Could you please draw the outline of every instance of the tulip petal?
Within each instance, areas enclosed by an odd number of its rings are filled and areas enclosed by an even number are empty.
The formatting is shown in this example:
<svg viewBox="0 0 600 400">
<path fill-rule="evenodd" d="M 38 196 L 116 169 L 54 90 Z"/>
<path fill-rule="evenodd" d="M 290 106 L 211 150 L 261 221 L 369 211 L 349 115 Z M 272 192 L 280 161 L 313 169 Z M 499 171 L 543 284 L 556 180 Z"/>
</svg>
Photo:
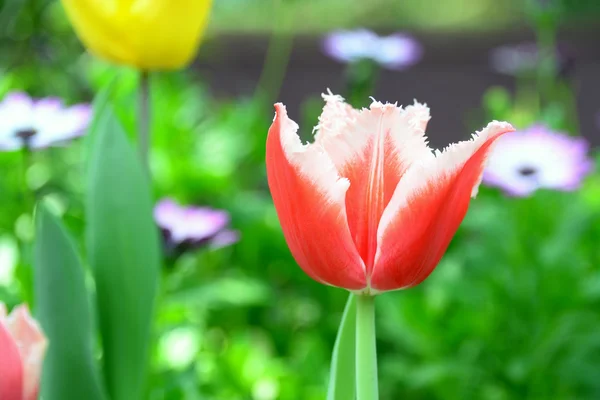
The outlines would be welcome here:
<svg viewBox="0 0 600 400">
<path fill-rule="evenodd" d="M 23 367 L 18 348 L 10 333 L 5 325 L 3 320 L 0 320 L 0 394 L 2 400 L 23 400 Z"/>
<path fill-rule="evenodd" d="M 109 2 L 96 0 L 62 0 L 62 4 L 80 39 L 92 53 L 110 60 L 127 64 L 132 64 L 136 61 L 133 52 L 134 47 L 129 34 L 124 28 L 127 23 L 128 13 L 124 13 L 121 6 Z M 129 30 L 135 30 L 130 25 Z M 133 19 L 128 21 L 132 25 Z"/>
<path fill-rule="evenodd" d="M 6 320 L 7 326 L 18 347 L 23 367 L 24 390 L 23 397 L 24 400 L 37 400 L 42 365 L 44 356 L 47 346 L 47 341 L 38 324 L 31 316 L 26 306 L 22 305 L 15 308 Z"/>
<path fill-rule="evenodd" d="M 404 109 L 393 104 L 384 104 L 374 101 L 369 109 L 355 110 L 343 102 L 341 97 L 330 94 L 324 96 L 326 104 L 317 129 L 316 142 L 322 145 L 333 162 L 340 176 L 348 179 L 351 183 L 346 198 L 346 207 L 350 231 L 353 239 L 369 274 L 372 269 L 377 248 L 377 230 L 381 216 L 402 176 L 415 161 L 434 157 L 427 145 L 424 130 L 429 118 L 429 111 L 427 107 L 417 103 Z"/>
<path fill-rule="evenodd" d="M 195 53 L 206 24 L 212 0 L 196 0 L 180 1 L 174 7 L 172 1 L 164 0 L 145 1 L 123 0 L 118 1 L 94 0 L 62 0 L 63 5 L 81 40 L 91 52 L 108 60 L 133 66 L 143 69 L 169 69 L 178 68 L 190 62 Z"/>
<path fill-rule="evenodd" d="M 285 106 L 276 103 L 276 117 L 269 131 L 266 150 L 266 161 L 268 181 L 276 210 L 288 245 L 299 266 L 311 277 L 320 282 L 352 290 L 359 290 L 366 287 L 366 279 L 364 265 L 351 238 L 346 216 L 345 199 L 349 184 L 348 180 L 338 176 L 335 167 L 319 143 L 302 145 L 297 134 L 298 125 L 288 118 Z"/>
<path fill-rule="evenodd" d="M 434 158 L 410 168 L 399 184 L 388 206 L 382 216 L 378 232 L 378 247 L 375 266 L 370 283 L 371 287 L 376 291 L 394 290 L 414 286 L 424 280 L 433 270 L 445 252 L 455 232 L 465 216 L 471 197 L 475 195 L 482 176 L 485 162 L 492 143 L 503 134 L 514 130 L 509 123 L 492 122 L 471 140 L 452 145 Z"/>
</svg>

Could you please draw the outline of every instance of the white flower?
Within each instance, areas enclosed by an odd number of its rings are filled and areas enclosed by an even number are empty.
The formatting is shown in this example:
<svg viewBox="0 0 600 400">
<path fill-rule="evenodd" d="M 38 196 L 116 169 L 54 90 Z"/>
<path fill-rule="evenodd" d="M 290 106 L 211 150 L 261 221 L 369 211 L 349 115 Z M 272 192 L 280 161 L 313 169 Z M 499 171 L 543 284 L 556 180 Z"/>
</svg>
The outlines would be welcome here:
<svg viewBox="0 0 600 400">
<path fill-rule="evenodd" d="M 0 150 L 11 151 L 26 147 L 33 149 L 45 148 L 83 135 L 90 121 L 92 113 L 91 106 L 87 104 L 81 104 L 65 107 L 60 99 L 51 97 L 36 100 L 21 92 L 14 92 L 5 96 L 0 103 Z"/>
<path fill-rule="evenodd" d="M 580 137 L 572 137 L 552 131 L 542 125 L 535 125 L 525 130 L 510 133 L 499 139 L 488 159 L 488 164 L 484 172 L 483 181 L 487 185 L 499 187 L 509 195 L 522 197 L 527 196 L 539 189 L 543 188 L 566 191 L 572 191 L 579 187 L 583 179 L 593 169 L 593 162 L 587 156 L 589 146 L 585 139 Z"/>
</svg>

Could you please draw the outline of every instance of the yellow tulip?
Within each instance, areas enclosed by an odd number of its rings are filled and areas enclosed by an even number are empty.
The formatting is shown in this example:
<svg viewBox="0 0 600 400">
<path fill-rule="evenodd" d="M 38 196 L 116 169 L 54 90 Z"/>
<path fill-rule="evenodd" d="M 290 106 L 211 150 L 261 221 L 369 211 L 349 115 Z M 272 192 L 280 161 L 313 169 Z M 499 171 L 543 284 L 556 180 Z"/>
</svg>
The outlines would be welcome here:
<svg viewBox="0 0 600 400">
<path fill-rule="evenodd" d="M 80 39 L 93 54 L 110 61 L 135 67 L 145 70 L 177 69 L 188 64 L 195 54 L 205 27 L 212 0 L 62 0 L 63 5 Z"/>
</svg>

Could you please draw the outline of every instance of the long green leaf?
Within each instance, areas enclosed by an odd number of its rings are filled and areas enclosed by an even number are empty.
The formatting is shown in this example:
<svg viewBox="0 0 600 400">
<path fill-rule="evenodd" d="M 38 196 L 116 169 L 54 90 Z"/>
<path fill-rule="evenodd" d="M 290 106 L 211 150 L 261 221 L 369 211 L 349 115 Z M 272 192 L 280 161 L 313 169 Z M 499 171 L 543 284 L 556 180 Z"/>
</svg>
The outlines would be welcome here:
<svg viewBox="0 0 600 400">
<path fill-rule="evenodd" d="M 332 356 L 330 375 L 330 379 L 328 391 L 327 400 L 355 400 L 356 372 L 355 373 L 356 330 L 356 300 L 355 295 L 351 294 L 346 304 L 336 339 Z"/>
<path fill-rule="evenodd" d="M 50 213 L 43 204 L 36 209 L 36 236 L 34 252 L 34 291 L 37 307 L 37 317 L 50 342 L 44 365 L 41 388 L 41 397 L 46 400 L 104 400 L 105 396 L 99 377 L 97 365 L 93 355 L 93 336 L 88 297 L 86 289 L 83 269 L 78 258 L 74 244 L 63 227 L 59 219 Z"/>
<path fill-rule="evenodd" d="M 88 189 L 86 202 L 87 228 L 86 233 L 90 263 L 96 280 L 99 321 L 104 353 L 104 372 L 111 400 L 137 400 L 142 398 L 148 361 L 152 323 L 156 299 L 160 267 L 159 232 L 153 220 L 151 195 L 148 181 L 137 154 L 128 141 L 124 131 L 110 108 L 106 106 L 103 112 L 108 114 L 99 119 L 88 170 Z"/>
<path fill-rule="evenodd" d="M 114 90 L 115 82 L 114 78 L 108 85 L 103 87 L 96 95 L 92 104 L 93 112 L 93 118 L 87 130 L 87 133 L 84 138 L 84 154 L 85 160 L 89 160 L 91 152 L 93 151 L 94 141 L 98 135 L 97 134 L 99 127 L 103 127 L 107 122 L 105 119 L 112 116 L 112 112 L 105 112 L 106 108 L 110 107 L 110 98 Z"/>
</svg>

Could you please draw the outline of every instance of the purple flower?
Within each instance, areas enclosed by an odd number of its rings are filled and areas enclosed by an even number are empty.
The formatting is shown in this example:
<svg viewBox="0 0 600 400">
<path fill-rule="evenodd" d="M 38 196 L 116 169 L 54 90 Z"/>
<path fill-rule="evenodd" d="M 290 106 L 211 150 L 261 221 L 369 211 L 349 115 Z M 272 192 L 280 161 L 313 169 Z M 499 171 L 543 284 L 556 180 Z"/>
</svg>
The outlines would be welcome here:
<svg viewBox="0 0 600 400">
<path fill-rule="evenodd" d="M 579 187 L 583 179 L 593 169 L 593 162 L 587 155 L 589 146 L 586 140 L 580 137 L 572 137 L 552 131 L 543 125 L 534 125 L 527 129 L 506 134 L 498 140 L 488 160 L 488 164 L 484 172 L 483 181 L 487 185 L 499 187 L 509 195 L 522 197 L 529 196 L 538 189 L 545 188 L 566 191 L 572 191 Z"/>
<path fill-rule="evenodd" d="M 70 140 L 83 135 L 90 121 L 92 114 L 91 106 L 87 104 L 81 104 L 65 107 L 60 99 L 51 97 L 42 99 L 34 100 L 24 93 L 20 92 L 11 92 L 0 103 L 0 150 L 9 151 L 17 150 L 23 147 L 34 149 L 44 148 Z"/>
<path fill-rule="evenodd" d="M 223 230 L 215 235 L 210 242 L 210 246 L 212 249 L 216 249 L 229 246 L 236 243 L 240 240 L 240 235 L 239 231 L 229 230 Z"/>
<path fill-rule="evenodd" d="M 533 42 L 526 42 L 518 44 L 501 46 L 492 50 L 490 56 L 490 62 L 493 69 L 497 72 L 509 75 L 518 75 L 524 72 L 528 72 L 536 70 L 540 61 L 540 53 L 537 44 Z M 558 74 L 564 77 L 568 76 L 572 69 L 575 59 L 565 46 L 558 46 L 555 51 L 555 55 L 558 66 Z"/>
<path fill-rule="evenodd" d="M 182 206 L 171 199 L 167 198 L 162 200 L 155 206 L 154 216 L 158 225 L 163 231 L 168 249 L 180 249 L 194 247 L 198 247 L 205 244 L 212 248 L 221 248 L 236 243 L 239 239 L 239 232 L 228 229 L 230 218 L 227 212 L 206 207 Z"/>
<path fill-rule="evenodd" d="M 351 31 L 338 31 L 330 33 L 323 41 L 323 49 L 326 54 L 335 59 L 345 63 L 349 63 L 364 59 L 369 59 L 373 60 L 379 64 L 390 69 L 404 69 L 414 64 L 420 60 L 423 52 L 421 45 L 413 38 L 405 34 L 400 33 L 396 33 L 389 36 L 381 37 L 374 33 L 365 29 L 360 29 Z"/>
</svg>

